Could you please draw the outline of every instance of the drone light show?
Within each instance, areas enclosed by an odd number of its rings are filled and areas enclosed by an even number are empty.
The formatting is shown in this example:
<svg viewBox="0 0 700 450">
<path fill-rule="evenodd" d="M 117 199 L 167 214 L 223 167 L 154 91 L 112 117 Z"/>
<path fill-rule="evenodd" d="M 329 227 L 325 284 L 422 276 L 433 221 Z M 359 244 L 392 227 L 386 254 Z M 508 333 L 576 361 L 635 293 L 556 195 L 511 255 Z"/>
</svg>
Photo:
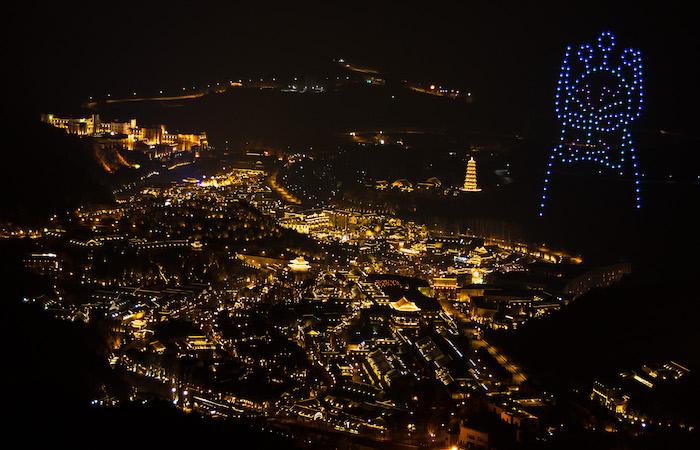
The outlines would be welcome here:
<svg viewBox="0 0 700 450">
<path fill-rule="evenodd" d="M 619 49 L 614 35 L 610 32 L 602 32 L 594 45 L 586 43 L 575 49 L 568 45 L 562 63 L 555 96 L 555 110 L 561 125 L 559 141 L 553 149 L 547 162 L 543 189 L 539 206 L 539 216 L 543 216 L 551 184 L 552 170 L 556 164 L 570 164 L 587 161 L 599 164 L 622 177 L 632 178 L 634 185 L 634 207 L 641 208 L 640 178 L 637 155 L 630 127 L 634 120 L 640 116 L 644 103 L 642 60 L 640 51 L 631 48 Z"/>
</svg>

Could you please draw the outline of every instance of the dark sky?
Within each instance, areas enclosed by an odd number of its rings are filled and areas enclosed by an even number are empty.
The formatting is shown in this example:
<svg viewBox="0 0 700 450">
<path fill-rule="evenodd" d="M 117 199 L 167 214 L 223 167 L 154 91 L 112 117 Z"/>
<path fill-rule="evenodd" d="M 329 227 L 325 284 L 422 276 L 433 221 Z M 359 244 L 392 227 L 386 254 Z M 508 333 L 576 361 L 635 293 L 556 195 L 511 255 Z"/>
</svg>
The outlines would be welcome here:
<svg viewBox="0 0 700 450">
<path fill-rule="evenodd" d="M 406 78 L 444 82 L 473 91 L 483 103 L 522 118 L 523 123 L 539 120 L 540 115 L 551 114 L 551 99 L 564 45 L 590 39 L 605 28 L 616 32 L 619 42 L 642 49 L 646 61 L 649 111 L 646 127 L 685 131 L 694 131 L 698 73 L 698 34 L 690 8 L 668 1 L 649 6 L 644 2 L 616 2 L 616 7 L 594 2 L 563 2 L 538 6 L 540 2 L 498 2 L 425 2 L 415 5 L 408 2 L 352 2 L 353 7 L 296 1 L 279 8 L 274 2 L 189 2 L 109 4 L 109 8 L 93 3 L 53 2 L 49 5 L 23 1 L 5 13 L 4 39 L 5 67 L 13 78 L 6 86 L 13 99 L 33 113 L 107 92 L 127 92 L 249 75 L 268 75 L 307 71 L 338 56 L 360 63 L 375 65 Z"/>
</svg>

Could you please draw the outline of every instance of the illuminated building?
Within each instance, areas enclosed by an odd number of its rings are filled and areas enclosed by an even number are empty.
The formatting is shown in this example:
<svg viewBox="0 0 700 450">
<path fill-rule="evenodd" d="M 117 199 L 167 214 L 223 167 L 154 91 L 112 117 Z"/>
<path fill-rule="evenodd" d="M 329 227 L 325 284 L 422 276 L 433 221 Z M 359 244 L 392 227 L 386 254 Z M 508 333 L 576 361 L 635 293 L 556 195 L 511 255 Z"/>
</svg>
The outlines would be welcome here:
<svg viewBox="0 0 700 450">
<path fill-rule="evenodd" d="M 397 378 L 401 374 L 395 368 L 392 362 L 392 358 L 381 350 L 375 350 L 367 355 L 364 366 L 366 372 L 369 376 L 370 380 L 381 388 L 389 387 L 393 379 Z"/>
<path fill-rule="evenodd" d="M 119 121 L 105 122 L 101 121 L 99 114 L 94 114 L 88 117 L 76 118 L 72 118 L 58 117 L 52 114 L 41 114 L 41 121 L 64 130 L 68 133 L 83 136 L 87 136 L 105 134 L 130 136 L 133 141 L 133 131 L 137 128 L 135 119 L 131 119 L 127 121 Z"/>
<path fill-rule="evenodd" d="M 456 290 L 457 286 L 457 278 L 453 277 L 435 277 L 433 279 L 432 288 L 436 290 Z"/>
<path fill-rule="evenodd" d="M 388 186 L 388 182 L 385 180 L 377 180 L 375 183 L 375 188 L 378 190 L 386 190 Z"/>
<path fill-rule="evenodd" d="M 409 181 L 405 179 L 401 179 L 394 181 L 391 185 L 392 188 L 400 189 L 401 191 L 405 191 L 410 192 L 414 190 L 413 184 Z"/>
<path fill-rule="evenodd" d="M 41 114 L 41 121 L 49 124 L 57 128 L 64 129 L 68 134 L 85 135 L 91 135 L 95 134 L 97 129 L 96 124 L 99 124 L 99 115 L 95 114 L 86 118 L 65 118 L 57 117 L 52 114 Z"/>
<path fill-rule="evenodd" d="M 201 335 L 191 335 L 186 337 L 186 341 L 185 341 L 187 349 L 192 350 L 212 350 L 216 348 L 215 344 L 210 341 L 207 336 Z"/>
<path fill-rule="evenodd" d="M 458 285 L 457 282 L 457 278 L 453 277 L 434 277 L 431 284 L 431 292 L 425 295 L 431 296 L 442 297 L 452 299 L 456 298 L 457 289 Z"/>
<path fill-rule="evenodd" d="M 98 114 L 94 114 L 89 117 L 77 118 L 70 118 L 58 117 L 52 114 L 41 114 L 41 121 L 64 130 L 68 133 L 83 136 L 97 137 L 104 136 L 112 136 L 116 138 L 121 138 L 123 145 L 130 150 L 134 149 L 134 143 L 142 143 L 150 147 L 163 146 L 162 151 L 155 151 L 155 157 L 162 157 L 173 151 L 191 151 L 197 148 L 208 148 L 208 142 L 206 132 L 185 134 L 181 133 L 170 133 L 164 125 L 153 127 L 139 127 L 135 118 L 127 121 L 119 121 L 103 122 Z"/>
<path fill-rule="evenodd" d="M 473 192 L 477 192 L 481 190 L 477 185 L 476 162 L 473 157 L 470 157 L 470 160 L 468 161 L 465 179 L 463 187 L 461 189 L 462 191 Z"/>
<path fill-rule="evenodd" d="M 290 229 L 303 234 L 309 234 L 310 232 L 330 226 L 330 221 L 328 216 L 325 211 L 313 210 L 298 212 L 285 211 L 285 217 L 281 219 L 279 223 L 282 227 Z"/>
<path fill-rule="evenodd" d="M 298 256 L 298 257 L 290 261 L 288 265 L 292 272 L 305 272 L 309 270 L 310 266 L 309 262 L 305 260 L 303 256 Z"/>
<path fill-rule="evenodd" d="M 405 296 L 394 302 L 390 302 L 390 307 L 396 311 L 407 312 L 417 312 L 421 310 L 415 303 L 409 300 Z"/>
<path fill-rule="evenodd" d="M 441 188 L 442 184 L 441 180 L 435 177 L 430 177 L 432 178 L 429 178 L 423 182 L 418 182 L 417 184 L 417 188 L 420 189 L 436 189 Z"/>
<path fill-rule="evenodd" d="M 61 269 L 60 262 L 55 253 L 32 253 L 24 259 L 24 267 L 42 274 L 47 274 L 59 272 Z"/>
<path fill-rule="evenodd" d="M 177 239 L 158 241 L 148 241 L 144 239 L 130 239 L 129 245 L 139 250 L 152 250 L 156 249 L 177 248 L 188 248 L 192 246 L 192 242 L 191 242 L 186 239 Z"/>
<path fill-rule="evenodd" d="M 206 133 L 193 134 L 170 133 L 163 124 L 158 127 L 148 127 L 144 128 L 134 127 L 134 133 L 136 140 L 151 146 L 161 145 L 170 147 L 178 151 L 189 151 L 194 147 L 208 147 Z"/>
<path fill-rule="evenodd" d="M 478 269 L 472 269 L 471 274 L 471 280 L 472 284 L 483 284 L 484 281 L 483 276 L 483 271 Z"/>
<path fill-rule="evenodd" d="M 597 381 L 595 381 L 592 390 L 591 398 L 596 399 L 607 408 L 610 410 L 621 414 L 626 412 L 629 397 L 621 393 L 619 389 L 610 388 Z"/>
<path fill-rule="evenodd" d="M 481 449 L 489 449 L 489 433 L 472 425 L 470 426 L 461 421 L 458 442 L 466 448 Z"/>
<path fill-rule="evenodd" d="M 639 117 L 644 103 L 642 63 L 640 51 L 630 48 L 616 50 L 615 36 L 609 32 L 603 32 L 598 36 L 596 45 L 585 43 L 575 49 L 567 45 L 555 94 L 555 110 L 561 125 L 559 142 L 550 153 L 545 173 L 544 184 L 539 207 L 539 215 L 543 216 L 554 163 L 569 164 L 587 161 L 597 164 L 634 180 L 635 208 L 641 208 L 640 177 L 635 147 L 630 128 L 633 121 Z"/>
<path fill-rule="evenodd" d="M 596 288 L 605 288 L 610 286 L 618 281 L 625 275 L 631 273 L 631 265 L 628 263 L 619 263 L 606 266 L 592 268 L 583 272 L 567 281 L 563 288 L 563 292 L 570 295 L 574 298 L 579 297 L 589 291 Z"/>
<path fill-rule="evenodd" d="M 99 123 L 97 128 L 98 132 L 105 133 L 114 134 L 133 135 L 133 130 L 137 128 L 136 123 L 136 119 L 133 118 L 128 121 L 124 121 L 100 122 Z M 99 116 L 97 116 L 98 120 L 99 121 Z"/>
</svg>

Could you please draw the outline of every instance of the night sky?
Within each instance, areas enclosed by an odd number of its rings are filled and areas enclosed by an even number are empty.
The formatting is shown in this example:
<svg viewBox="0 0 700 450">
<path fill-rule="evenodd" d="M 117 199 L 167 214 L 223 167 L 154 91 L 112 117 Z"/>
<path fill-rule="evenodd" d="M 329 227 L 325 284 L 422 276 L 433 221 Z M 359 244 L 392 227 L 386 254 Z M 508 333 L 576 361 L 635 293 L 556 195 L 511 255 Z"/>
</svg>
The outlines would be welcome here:
<svg viewBox="0 0 700 450">
<path fill-rule="evenodd" d="M 617 34 L 619 43 L 641 49 L 646 62 L 648 110 L 639 126 L 681 132 L 694 131 L 698 90 L 693 87 L 698 77 L 698 36 L 693 17 L 680 2 L 660 2 L 654 7 L 638 2 L 613 6 L 591 2 L 568 2 L 536 7 L 524 2 L 495 6 L 482 2 L 425 3 L 412 6 L 404 2 L 358 2 L 351 7 L 294 1 L 280 8 L 276 4 L 184 2 L 155 5 L 150 2 L 127 7 L 98 8 L 94 5 L 40 4 L 31 2 L 9 7 L 3 29 L 12 93 L 30 113 L 74 105 L 91 95 L 148 90 L 247 75 L 279 75 L 309 72 L 339 56 L 359 64 L 372 65 L 404 78 L 442 82 L 474 92 L 484 109 L 502 119 L 504 127 L 519 132 L 552 120 L 552 96 L 564 46 L 589 40 L 606 28 Z"/>
</svg>

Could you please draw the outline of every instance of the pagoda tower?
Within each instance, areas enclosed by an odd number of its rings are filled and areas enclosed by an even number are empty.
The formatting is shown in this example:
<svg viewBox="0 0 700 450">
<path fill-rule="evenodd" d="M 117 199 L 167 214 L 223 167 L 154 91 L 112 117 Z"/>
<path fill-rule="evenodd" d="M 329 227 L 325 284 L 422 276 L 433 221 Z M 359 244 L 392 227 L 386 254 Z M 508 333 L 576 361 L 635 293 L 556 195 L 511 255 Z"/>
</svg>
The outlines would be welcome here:
<svg viewBox="0 0 700 450">
<path fill-rule="evenodd" d="M 465 179 L 463 187 L 461 189 L 462 191 L 475 192 L 482 191 L 477 186 L 476 163 L 473 157 L 470 157 L 470 160 L 468 161 Z"/>
</svg>

